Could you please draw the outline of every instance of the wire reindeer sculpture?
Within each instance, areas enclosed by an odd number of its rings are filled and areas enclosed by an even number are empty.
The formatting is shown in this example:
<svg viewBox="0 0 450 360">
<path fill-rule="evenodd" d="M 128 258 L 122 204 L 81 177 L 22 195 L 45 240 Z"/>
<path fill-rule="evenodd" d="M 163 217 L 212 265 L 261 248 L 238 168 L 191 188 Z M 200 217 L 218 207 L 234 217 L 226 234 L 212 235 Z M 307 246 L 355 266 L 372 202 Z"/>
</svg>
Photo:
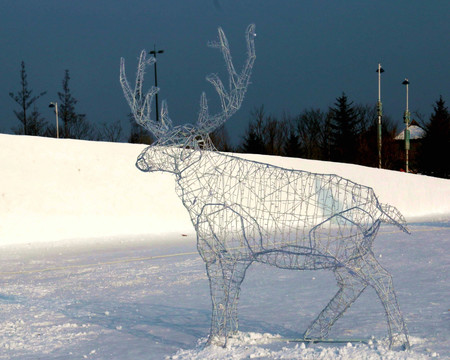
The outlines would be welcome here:
<svg viewBox="0 0 450 360">
<path fill-rule="evenodd" d="M 131 88 L 126 78 L 124 58 L 121 59 L 120 80 L 125 96 L 137 122 L 151 132 L 157 140 L 139 155 L 136 165 L 143 172 L 163 171 L 175 175 L 177 194 L 188 211 L 197 235 L 197 248 L 206 265 L 212 303 L 211 327 L 208 342 L 226 346 L 227 338 L 238 330 L 237 308 L 240 289 L 248 267 L 255 261 L 285 269 L 300 270 L 329 269 L 335 274 L 339 290 L 304 333 L 305 339 L 325 339 L 333 325 L 369 285 L 374 288 L 383 305 L 388 323 L 389 346 L 400 345 L 409 348 L 408 334 L 395 294 L 391 275 L 377 262 L 372 250 L 372 245 L 382 222 L 393 224 L 408 233 L 404 218 L 395 207 L 379 203 L 372 189 L 336 175 L 316 174 L 304 171 L 286 169 L 217 152 L 208 134 L 221 126 L 240 108 L 249 83 L 251 72 L 255 59 L 255 26 L 251 25 L 246 29 L 247 59 L 239 75 L 234 68 L 227 39 L 222 29 L 218 28 L 219 40 L 209 45 L 222 51 L 229 77 L 229 90 L 215 73 L 206 78 L 215 87 L 221 102 L 221 112 L 210 116 L 205 92 L 201 96 L 197 125 L 173 126 L 168 114 L 167 103 L 163 101 L 159 123 L 150 118 L 152 98 L 159 89 L 152 87 L 145 95 L 142 90 L 145 68 L 156 61 L 153 57 L 147 58 L 145 49 L 140 55 L 135 88 Z"/>
</svg>

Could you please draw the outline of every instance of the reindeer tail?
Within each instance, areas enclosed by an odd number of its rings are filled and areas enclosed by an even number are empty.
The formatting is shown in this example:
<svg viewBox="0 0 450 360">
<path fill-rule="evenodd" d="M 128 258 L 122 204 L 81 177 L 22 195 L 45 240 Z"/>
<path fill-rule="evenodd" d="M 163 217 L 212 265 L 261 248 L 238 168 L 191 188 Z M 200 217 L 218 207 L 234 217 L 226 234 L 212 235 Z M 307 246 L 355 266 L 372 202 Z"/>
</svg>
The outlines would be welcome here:
<svg viewBox="0 0 450 360">
<path fill-rule="evenodd" d="M 408 234 L 410 234 L 410 232 L 407 227 L 407 223 L 405 219 L 398 209 L 397 209 L 393 206 L 385 204 L 380 204 L 381 209 L 382 213 L 380 220 L 383 222 L 392 224 L 397 226 L 403 231 Z"/>
</svg>

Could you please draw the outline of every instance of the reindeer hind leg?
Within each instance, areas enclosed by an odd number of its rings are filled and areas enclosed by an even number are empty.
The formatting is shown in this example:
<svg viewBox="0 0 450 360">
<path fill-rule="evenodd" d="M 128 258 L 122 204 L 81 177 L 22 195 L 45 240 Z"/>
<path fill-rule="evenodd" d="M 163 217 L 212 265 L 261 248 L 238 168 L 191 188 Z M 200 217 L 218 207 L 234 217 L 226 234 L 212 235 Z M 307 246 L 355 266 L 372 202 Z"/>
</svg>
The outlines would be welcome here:
<svg viewBox="0 0 450 360">
<path fill-rule="evenodd" d="M 384 308 L 388 324 L 389 344 L 389 348 L 395 345 L 400 345 L 405 349 L 409 349 L 410 347 L 406 325 L 400 311 L 393 285 L 393 280 L 391 274 L 382 267 L 375 258 L 373 253 L 368 253 L 362 260 L 362 264 L 361 268 L 357 270 L 359 275 L 364 278 L 367 283 L 373 287 L 382 303 Z"/>
<path fill-rule="evenodd" d="M 350 270 L 343 267 L 339 267 L 334 272 L 338 283 L 339 289 L 335 296 L 331 299 L 327 305 L 312 323 L 304 334 L 304 338 L 319 339 L 323 339 L 327 337 L 329 331 L 334 324 L 345 312 L 363 292 L 367 285 L 363 282 Z"/>
</svg>

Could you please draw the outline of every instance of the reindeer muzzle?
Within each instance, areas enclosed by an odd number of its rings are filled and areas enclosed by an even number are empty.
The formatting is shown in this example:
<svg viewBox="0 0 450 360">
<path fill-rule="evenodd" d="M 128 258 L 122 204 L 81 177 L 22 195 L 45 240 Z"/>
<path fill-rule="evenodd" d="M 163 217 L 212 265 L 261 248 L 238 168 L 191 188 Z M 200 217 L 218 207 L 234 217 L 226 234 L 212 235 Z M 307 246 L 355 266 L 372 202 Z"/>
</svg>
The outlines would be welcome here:
<svg viewBox="0 0 450 360">
<path fill-rule="evenodd" d="M 140 170 L 144 172 L 149 172 L 152 170 L 151 165 L 150 167 L 146 161 L 143 156 L 139 156 L 137 159 L 136 163 L 136 167 Z"/>
</svg>

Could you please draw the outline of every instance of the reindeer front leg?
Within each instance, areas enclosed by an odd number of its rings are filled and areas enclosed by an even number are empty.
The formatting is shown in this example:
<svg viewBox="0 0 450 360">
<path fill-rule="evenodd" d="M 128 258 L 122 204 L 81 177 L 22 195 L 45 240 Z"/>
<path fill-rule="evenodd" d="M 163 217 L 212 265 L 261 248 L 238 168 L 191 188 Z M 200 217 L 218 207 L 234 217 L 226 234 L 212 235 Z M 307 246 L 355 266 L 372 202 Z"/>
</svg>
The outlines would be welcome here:
<svg viewBox="0 0 450 360">
<path fill-rule="evenodd" d="M 246 271 L 253 260 L 251 250 L 248 246 L 249 240 L 249 234 L 254 235 L 253 224 L 249 223 L 235 208 L 221 204 L 208 204 L 203 207 L 201 212 L 197 219 L 196 227 L 198 239 L 197 245 L 198 250 L 205 263 L 210 285 L 212 305 L 212 312 L 211 329 L 208 344 L 214 343 L 226 346 L 228 336 L 236 332 L 238 328 L 238 321 L 237 310 L 240 287 L 244 279 Z"/>
<path fill-rule="evenodd" d="M 237 310 L 240 288 L 242 282 L 245 276 L 246 270 L 250 264 L 250 262 L 237 261 L 223 254 L 217 254 L 215 258 L 211 261 L 206 263 L 206 268 L 210 284 L 212 308 L 211 328 L 208 341 L 208 345 L 212 343 L 217 345 L 226 346 L 228 336 L 238 331 L 238 321 Z"/>
</svg>

